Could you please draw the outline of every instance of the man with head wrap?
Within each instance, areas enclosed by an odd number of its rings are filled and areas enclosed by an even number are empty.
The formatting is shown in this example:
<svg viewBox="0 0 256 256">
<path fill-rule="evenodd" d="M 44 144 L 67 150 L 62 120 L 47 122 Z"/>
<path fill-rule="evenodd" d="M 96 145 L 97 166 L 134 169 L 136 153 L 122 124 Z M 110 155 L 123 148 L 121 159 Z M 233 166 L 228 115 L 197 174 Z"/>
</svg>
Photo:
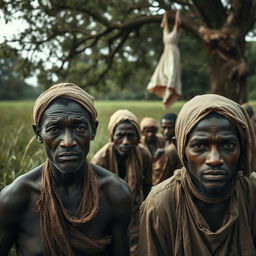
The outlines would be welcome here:
<svg viewBox="0 0 256 256">
<path fill-rule="evenodd" d="M 163 148 L 164 146 L 164 142 L 163 138 L 158 135 L 157 134 L 158 130 L 158 126 L 155 120 L 156 119 L 154 119 L 150 117 L 145 117 L 141 120 L 140 124 L 140 128 L 143 135 L 141 138 L 141 142 L 140 145 L 147 149 L 151 154 L 153 156 L 158 148 Z"/>
<path fill-rule="evenodd" d="M 253 155 L 256 149 L 255 137 L 251 121 L 243 108 L 238 104 L 222 96 L 210 94 L 195 97 L 184 105 L 178 116 L 175 129 L 176 143 L 179 156 L 184 166 L 180 171 L 175 172 L 174 176 L 154 187 L 141 207 L 140 240 L 139 256 L 165 256 L 169 255 L 182 256 L 210 256 L 214 255 L 223 256 L 231 255 L 248 256 L 256 255 L 256 181 L 250 175 L 255 169 L 256 159 Z"/>
<path fill-rule="evenodd" d="M 131 256 L 136 255 L 138 240 L 139 218 L 139 208 L 143 200 L 147 195 L 151 187 L 152 163 L 150 153 L 146 150 L 138 145 L 140 138 L 140 129 L 135 115 L 127 110 L 117 110 L 110 118 L 108 130 L 110 141 L 97 152 L 93 158 L 92 162 L 105 168 L 115 173 L 127 182 L 130 188 L 132 196 L 132 202 L 133 210 L 132 217 L 129 228 L 130 238 L 130 246 Z"/>
<path fill-rule="evenodd" d="M 177 151 L 174 145 L 172 140 L 175 135 L 175 126 L 177 115 L 174 113 L 165 113 L 161 118 L 160 122 L 161 132 L 163 136 L 165 146 L 164 148 L 160 148 L 156 151 L 153 166 L 152 180 L 152 184 L 155 185 L 163 181 L 172 176 L 175 170 L 181 168 L 182 166 L 178 156 Z"/>
<path fill-rule="evenodd" d="M 104 169 L 88 162 L 86 158 L 90 145 L 90 141 L 94 139 L 98 122 L 96 121 L 97 113 L 93 103 L 94 98 L 79 87 L 70 83 L 61 83 L 51 87 L 40 95 L 34 105 L 34 123 L 33 127 L 38 141 L 43 144 L 47 157 L 46 162 L 33 170 L 19 177 L 12 183 L 1 191 L 0 198 L 0 256 L 6 256 L 14 244 L 18 255 L 70 256 L 83 255 L 112 256 L 129 255 L 128 227 L 131 214 L 131 200 L 128 186 L 119 177 Z"/>
</svg>

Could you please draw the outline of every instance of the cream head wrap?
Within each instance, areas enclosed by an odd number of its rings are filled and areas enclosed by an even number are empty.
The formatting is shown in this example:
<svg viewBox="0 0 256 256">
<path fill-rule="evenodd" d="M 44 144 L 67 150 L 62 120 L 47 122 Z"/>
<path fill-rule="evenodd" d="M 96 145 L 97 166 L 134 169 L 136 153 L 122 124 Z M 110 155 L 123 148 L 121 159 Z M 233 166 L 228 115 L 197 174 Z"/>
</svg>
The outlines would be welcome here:
<svg viewBox="0 0 256 256">
<path fill-rule="evenodd" d="M 224 116 L 232 122 L 238 129 L 240 136 L 241 145 L 242 149 L 241 152 L 241 165 L 244 176 L 249 176 L 251 172 L 256 170 L 256 158 L 252 154 L 256 152 L 256 142 L 254 130 L 251 121 L 248 116 L 246 112 L 241 105 L 229 99 L 219 95 L 213 94 L 207 94 L 205 95 L 197 96 L 191 99 L 191 100 L 184 104 L 181 110 L 178 115 L 176 123 L 175 132 L 176 137 L 177 141 L 177 148 L 179 156 L 183 164 L 183 159 L 188 135 L 198 122 L 210 113 L 212 112 L 216 112 Z"/>
<path fill-rule="evenodd" d="M 129 111 L 124 109 L 119 109 L 121 110 L 117 110 L 110 118 L 108 126 L 108 131 L 110 140 L 112 143 L 113 139 L 114 131 L 117 125 L 122 122 L 127 121 L 129 121 L 136 129 L 137 133 L 140 139 L 140 127 L 139 127 L 137 118 L 133 113 Z"/>
<path fill-rule="evenodd" d="M 52 86 L 41 94 L 37 99 L 34 105 L 33 112 L 34 123 L 39 124 L 41 118 L 43 113 L 53 100 L 54 100 L 61 97 L 70 99 L 75 101 L 76 102 L 81 104 L 91 115 L 94 121 L 95 119 L 96 121 L 97 113 L 97 112 L 94 106 L 94 97 L 87 93 L 77 85 L 70 83 L 60 83 Z"/>
<path fill-rule="evenodd" d="M 144 128 L 149 127 L 154 127 L 158 128 L 158 126 L 155 119 L 154 119 L 150 117 L 145 117 L 141 120 L 140 124 L 140 128 L 142 132 Z"/>
</svg>

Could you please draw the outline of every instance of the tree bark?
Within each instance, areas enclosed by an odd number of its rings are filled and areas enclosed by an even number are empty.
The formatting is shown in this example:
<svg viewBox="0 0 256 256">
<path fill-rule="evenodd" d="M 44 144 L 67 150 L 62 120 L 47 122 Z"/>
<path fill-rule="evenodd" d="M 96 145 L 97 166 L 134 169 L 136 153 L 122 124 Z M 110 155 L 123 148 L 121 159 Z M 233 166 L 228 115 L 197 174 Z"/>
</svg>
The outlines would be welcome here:
<svg viewBox="0 0 256 256">
<path fill-rule="evenodd" d="M 247 87 L 246 78 L 249 72 L 244 55 L 245 49 L 245 39 L 239 30 L 233 27 L 217 29 L 207 29 L 203 26 L 199 28 L 200 38 L 205 46 L 208 59 L 209 74 L 211 93 L 219 94 L 231 99 L 239 103 L 243 103 L 247 101 Z"/>
<path fill-rule="evenodd" d="M 241 104 L 248 101 L 247 94 L 246 72 L 243 72 L 247 69 L 246 64 L 243 60 L 238 60 L 234 58 L 230 58 L 226 60 L 219 56 L 213 51 L 208 49 L 207 51 L 209 71 L 210 83 L 211 92 L 215 94 L 219 94 L 231 99 Z"/>
</svg>

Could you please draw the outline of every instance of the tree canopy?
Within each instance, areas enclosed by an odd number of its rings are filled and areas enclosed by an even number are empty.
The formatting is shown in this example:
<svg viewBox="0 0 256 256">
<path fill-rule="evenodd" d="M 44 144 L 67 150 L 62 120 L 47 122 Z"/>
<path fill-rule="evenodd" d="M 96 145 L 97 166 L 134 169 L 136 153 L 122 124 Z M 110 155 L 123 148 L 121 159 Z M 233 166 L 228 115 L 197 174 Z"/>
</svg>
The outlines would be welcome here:
<svg viewBox="0 0 256 256">
<path fill-rule="evenodd" d="M 256 0 L 216 0 L 212 1 L 198 0 L 107 0 L 103 1 L 99 0 L 39 0 L 23 1 L 1 0 L 1 7 L 7 22 L 14 18 L 24 19 L 27 23 L 27 27 L 22 33 L 7 41 L 18 43 L 14 46 L 23 52 L 28 52 L 22 66 L 25 74 L 37 71 L 41 82 L 50 85 L 52 79 L 58 80 L 69 79 L 78 80 L 81 86 L 93 85 L 98 89 L 104 90 L 113 83 L 121 87 L 127 87 L 132 82 L 131 77 L 136 77 L 136 71 L 144 72 L 151 69 L 157 62 L 162 50 L 162 40 L 159 25 L 164 11 L 168 11 L 170 27 L 174 19 L 176 10 L 180 8 L 182 17 L 181 24 L 182 28 L 187 31 L 201 42 L 201 47 L 206 53 L 210 74 L 211 92 L 219 93 L 241 102 L 247 100 L 246 79 L 248 68 L 244 54 L 245 44 L 245 36 L 249 33 L 254 33 L 254 25 L 256 17 Z M 144 80 L 149 80 L 151 73 L 144 74 Z M 192 76 L 194 71 L 190 71 Z"/>
</svg>

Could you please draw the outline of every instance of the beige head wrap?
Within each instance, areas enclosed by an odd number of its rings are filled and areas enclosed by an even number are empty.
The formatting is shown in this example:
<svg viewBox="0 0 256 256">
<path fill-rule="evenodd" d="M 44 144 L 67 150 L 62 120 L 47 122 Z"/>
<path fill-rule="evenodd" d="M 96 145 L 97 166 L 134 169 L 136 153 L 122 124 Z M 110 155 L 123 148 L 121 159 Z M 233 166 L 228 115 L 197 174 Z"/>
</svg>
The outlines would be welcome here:
<svg viewBox="0 0 256 256">
<path fill-rule="evenodd" d="M 60 83 L 52 86 L 41 94 L 37 99 L 34 105 L 33 111 L 33 115 L 34 121 L 38 125 L 43 113 L 53 100 L 60 97 L 67 98 L 75 101 L 81 104 L 91 115 L 94 120 L 95 120 L 97 116 L 97 112 L 94 106 L 94 97 L 87 93 L 77 85 L 70 83 Z"/>
<path fill-rule="evenodd" d="M 141 120 L 140 124 L 140 128 L 142 132 L 144 128 L 149 127 L 154 127 L 158 128 L 158 126 L 156 120 L 150 117 L 145 117 Z"/>
<path fill-rule="evenodd" d="M 133 124 L 136 129 L 137 133 L 140 139 L 140 126 L 139 128 L 137 117 L 131 112 L 127 110 L 121 109 L 119 110 L 118 110 L 111 116 L 109 121 L 108 128 L 109 137 L 111 142 L 113 141 L 113 134 L 116 126 L 120 123 L 124 121 L 128 121 L 132 124 Z"/>
<path fill-rule="evenodd" d="M 211 112 L 217 112 L 224 116 L 228 119 L 235 125 L 236 125 L 240 134 L 240 138 L 242 146 L 241 155 L 241 165 L 244 176 L 249 176 L 250 173 L 256 169 L 256 158 L 251 155 L 256 151 L 256 143 L 254 129 L 252 125 L 251 121 L 243 108 L 237 103 L 231 100 L 219 95 L 211 94 L 205 94 L 207 95 L 196 96 L 186 103 L 184 105 L 179 113 L 177 118 L 175 132 L 177 140 L 177 148 L 179 156 L 183 164 L 183 159 L 188 135 L 198 122 Z"/>
</svg>

